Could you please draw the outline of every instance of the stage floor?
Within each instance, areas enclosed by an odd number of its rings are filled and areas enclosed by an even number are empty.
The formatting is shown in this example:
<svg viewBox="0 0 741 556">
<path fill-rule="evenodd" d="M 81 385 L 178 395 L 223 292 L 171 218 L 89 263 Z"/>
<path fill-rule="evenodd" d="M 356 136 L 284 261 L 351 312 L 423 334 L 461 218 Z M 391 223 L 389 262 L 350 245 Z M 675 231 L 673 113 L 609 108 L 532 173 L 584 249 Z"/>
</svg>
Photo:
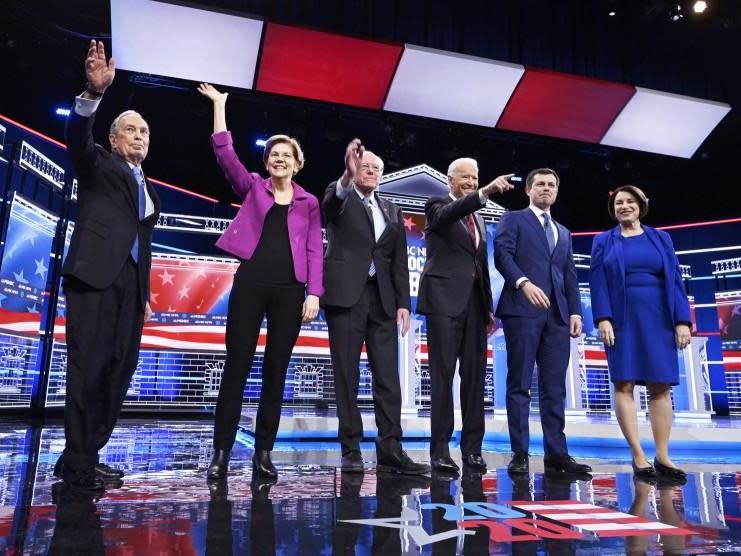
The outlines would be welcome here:
<svg viewBox="0 0 741 556">
<path fill-rule="evenodd" d="M 349 475 L 339 472 L 339 452 L 334 442 L 278 442 L 273 458 L 281 474 L 276 485 L 251 481 L 252 438 L 241 432 L 233 453 L 229 482 L 208 485 L 204 472 L 210 460 L 211 422 L 205 421 L 123 419 L 101 459 L 127 471 L 122 485 L 108 490 L 97 500 L 65 489 L 52 475 L 53 465 L 64 444 L 61 423 L 39 428 L 4 418 L 0 428 L 0 554 L 237 554 L 377 554 L 382 556 L 397 554 L 708 554 L 741 552 L 741 465 L 683 456 L 682 466 L 690 472 L 686 485 L 635 483 L 624 455 L 585 459 L 595 468 L 592 480 L 555 479 L 543 475 L 542 457 L 531 457 L 531 475 L 515 481 L 505 472 L 509 455 L 499 445 L 487 444 L 484 456 L 489 466 L 488 474 L 465 474 L 460 478 L 404 478 L 375 473 L 373 442 L 362 444 L 368 468 L 364 475 Z M 428 460 L 426 442 L 408 442 L 405 448 L 414 459 Z M 451 446 L 454 458 L 461 457 L 455 446 Z"/>
</svg>

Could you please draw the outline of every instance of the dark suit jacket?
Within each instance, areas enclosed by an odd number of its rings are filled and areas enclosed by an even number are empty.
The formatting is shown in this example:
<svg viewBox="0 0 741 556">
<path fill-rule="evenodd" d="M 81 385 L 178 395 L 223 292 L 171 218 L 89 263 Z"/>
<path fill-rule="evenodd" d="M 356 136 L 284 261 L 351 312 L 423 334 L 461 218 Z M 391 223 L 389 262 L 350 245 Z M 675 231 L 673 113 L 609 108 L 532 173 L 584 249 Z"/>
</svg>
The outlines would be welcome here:
<svg viewBox="0 0 741 556">
<path fill-rule="evenodd" d="M 481 287 L 488 313 L 493 312 L 493 308 L 487 254 L 485 225 L 479 215 L 474 215 L 480 238 L 479 246 L 475 247 L 465 220 L 466 216 L 482 208 L 477 192 L 453 201 L 449 196 L 430 198 L 425 205 L 426 221 L 425 233 L 427 258 L 421 278 L 416 311 L 422 314 L 434 314 L 454 317 L 462 313 L 468 301 L 472 287 Z M 477 282 L 476 276 L 481 277 Z"/>
<path fill-rule="evenodd" d="M 521 277 L 527 277 L 532 283 L 541 288 L 550 299 L 555 301 L 559 313 L 563 322 L 568 325 L 570 315 L 582 315 L 581 306 L 570 232 L 563 226 L 553 220 L 558 228 L 558 241 L 551 255 L 542 224 L 532 210 L 526 209 L 507 212 L 497 226 L 495 241 L 495 266 L 504 277 L 505 283 L 497 308 L 497 316 L 502 318 L 511 316 L 532 318 L 543 312 L 528 301 L 522 292 L 516 289 L 516 281 Z"/>
<path fill-rule="evenodd" d="M 621 327 L 624 318 L 626 301 L 624 256 L 619 225 L 612 229 L 598 235 L 593 239 L 590 269 L 590 288 L 593 314 L 595 324 L 602 320 L 611 320 L 616 327 Z M 646 226 L 642 226 L 646 235 L 659 251 L 662 257 L 665 288 L 665 295 L 663 300 L 656 299 L 657 303 L 667 303 L 674 325 L 682 323 L 691 325 L 690 309 L 679 265 L 670 236 L 665 232 Z"/>
<path fill-rule="evenodd" d="M 357 303 L 363 291 L 372 259 L 375 263 L 378 286 L 383 308 L 389 317 L 394 317 L 398 308 L 410 309 L 410 295 L 406 235 L 401 211 L 399 207 L 375 194 L 374 198 L 383 212 L 387 224 L 384 232 L 376 243 L 365 207 L 353 189 L 343 201 L 336 196 L 336 180 L 328 186 L 321 204 L 326 223 L 328 246 L 324 256 L 324 281 L 325 293 L 322 299 L 323 306 L 351 307 Z"/>
<path fill-rule="evenodd" d="M 78 179 L 78 214 L 68 253 L 62 269 L 63 276 L 74 277 L 96 289 L 105 289 L 112 284 L 121 271 L 128 257 L 136 235 L 139 234 L 139 273 L 142 307 L 149 299 L 149 277 L 151 266 L 151 247 L 152 231 L 160 211 L 160 200 L 151 184 L 147 179 L 147 189 L 155 210 L 151 216 L 140 222 L 138 216 L 138 185 L 127 162 L 121 157 L 94 143 L 92 135 L 94 115 L 88 118 L 77 115 L 73 110 L 68 119 L 65 136 L 68 148 Z"/>
</svg>

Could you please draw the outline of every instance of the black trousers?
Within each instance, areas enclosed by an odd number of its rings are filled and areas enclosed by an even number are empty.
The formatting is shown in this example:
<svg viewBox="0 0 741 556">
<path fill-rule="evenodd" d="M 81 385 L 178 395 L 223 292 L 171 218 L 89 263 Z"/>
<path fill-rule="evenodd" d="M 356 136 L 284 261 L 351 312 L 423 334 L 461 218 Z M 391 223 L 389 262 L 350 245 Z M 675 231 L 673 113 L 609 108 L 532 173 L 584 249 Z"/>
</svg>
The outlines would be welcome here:
<svg viewBox="0 0 741 556">
<path fill-rule="evenodd" d="M 97 290 L 74 278 L 65 278 L 64 286 L 67 308 L 66 337 L 67 345 L 67 363 L 65 413 L 65 449 L 63 455 L 65 465 L 78 472 L 87 469 L 98 463 L 98 451 L 106 445 L 112 433 L 130 382 L 137 366 L 144 316 L 140 300 L 138 270 L 133 260 L 129 259 L 112 285 L 104 290 Z"/>
<path fill-rule="evenodd" d="M 360 411 L 357 402 L 359 386 L 359 366 L 362 347 L 365 341 L 372 377 L 372 390 L 376 423 L 378 430 L 376 445 L 378 455 L 395 453 L 399 448 L 402 435 L 401 423 L 401 396 L 398 372 L 398 334 L 395 316 L 390 318 L 383 310 L 377 284 L 369 280 L 356 306 L 349 308 L 325 306 L 325 315 L 328 326 L 330 349 L 333 368 L 337 414 L 339 422 L 338 434 L 343 455 L 360 450 L 359 444 L 363 437 L 363 429 Z"/>
<path fill-rule="evenodd" d="M 255 428 L 255 450 L 272 450 L 279 425 L 287 370 L 292 351 L 300 331 L 305 288 L 304 284 L 282 286 L 261 284 L 243 272 L 241 265 L 235 274 L 229 302 L 226 331 L 226 359 L 215 412 L 214 449 L 231 449 L 234 443 L 240 417 L 245 384 L 252 365 L 263 318 L 267 317 L 267 336 L 262 369 L 262 386 Z"/>
<path fill-rule="evenodd" d="M 449 455 L 448 444 L 454 430 L 454 409 L 452 388 L 457 360 L 459 364 L 460 386 L 460 402 L 462 417 L 461 451 L 464 455 L 480 453 L 485 430 L 484 415 L 484 389 L 486 362 L 486 325 L 488 318 L 479 288 L 473 287 L 467 305 L 461 314 L 455 317 L 443 315 L 427 315 L 427 333 L 430 377 L 431 383 L 431 434 L 430 453 L 432 457 L 441 457 Z"/>
</svg>

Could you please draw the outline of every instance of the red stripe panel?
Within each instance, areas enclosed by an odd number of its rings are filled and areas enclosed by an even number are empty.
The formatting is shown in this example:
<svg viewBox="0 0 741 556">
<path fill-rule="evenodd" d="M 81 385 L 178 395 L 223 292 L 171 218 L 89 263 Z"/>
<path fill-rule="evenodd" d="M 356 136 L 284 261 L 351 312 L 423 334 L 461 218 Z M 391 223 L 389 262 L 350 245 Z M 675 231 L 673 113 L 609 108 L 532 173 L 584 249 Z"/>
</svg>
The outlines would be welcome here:
<svg viewBox="0 0 741 556">
<path fill-rule="evenodd" d="M 388 44 L 285 25 L 268 23 L 265 32 L 256 90 L 380 110 L 403 49 L 401 44 Z"/>
<path fill-rule="evenodd" d="M 499 121 L 496 127 L 509 130 L 563 138 L 595 143 L 600 142 L 612 123 L 635 92 L 634 86 L 540 69 L 527 68 Z"/>
</svg>

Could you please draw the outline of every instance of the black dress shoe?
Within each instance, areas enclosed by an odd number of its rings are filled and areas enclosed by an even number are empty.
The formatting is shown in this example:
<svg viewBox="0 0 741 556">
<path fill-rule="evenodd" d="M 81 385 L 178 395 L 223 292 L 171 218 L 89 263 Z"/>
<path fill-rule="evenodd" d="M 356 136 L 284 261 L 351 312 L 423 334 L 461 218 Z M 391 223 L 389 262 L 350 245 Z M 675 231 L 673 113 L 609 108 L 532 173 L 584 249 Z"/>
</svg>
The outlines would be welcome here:
<svg viewBox="0 0 741 556">
<path fill-rule="evenodd" d="M 261 478 L 274 479 L 278 477 L 277 471 L 271 460 L 269 450 L 257 450 L 253 455 L 252 461 L 253 467 L 253 476 L 260 476 Z"/>
<path fill-rule="evenodd" d="M 546 472 L 552 473 L 571 474 L 586 474 L 591 473 L 592 469 L 589 465 L 577 463 L 572 457 L 567 454 L 560 454 L 556 455 L 546 455 L 544 458 L 544 464 Z"/>
<path fill-rule="evenodd" d="M 93 467 L 83 471 L 76 471 L 71 469 L 67 466 L 63 466 L 62 475 L 64 482 L 71 487 L 84 490 L 93 491 L 101 491 L 105 489 L 105 483 L 96 474 Z"/>
<path fill-rule="evenodd" d="M 656 470 L 650 463 L 648 466 L 639 468 L 633 460 L 631 463 L 633 471 L 634 476 L 638 478 L 645 479 L 654 479 L 658 476 Z"/>
<path fill-rule="evenodd" d="M 442 473 L 455 474 L 459 473 L 459 467 L 453 459 L 449 455 L 445 456 L 433 457 L 431 460 L 431 467 L 434 471 Z"/>
<path fill-rule="evenodd" d="M 395 453 L 379 457 L 376 468 L 378 472 L 392 473 L 406 475 L 430 475 L 430 465 L 414 462 L 402 448 Z"/>
<path fill-rule="evenodd" d="M 508 465 L 508 472 L 512 474 L 529 474 L 529 463 L 528 454 L 524 452 L 515 452 L 511 460 Z"/>
<path fill-rule="evenodd" d="M 212 460 L 207 471 L 207 479 L 212 480 L 218 480 L 225 479 L 227 475 L 230 456 L 230 450 L 224 449 L 215 449 Z"/>
<path fill-rule="evenodd" d="M 479 471 L 486 471 L 487 467 L 486 463 L 481 454 L 469 454 L 463 456 L 463 466 Z"/>
<path fill-rule="evenodd" d="M 663 478 L 667 478 L 678 481 L 686 480 L 687 476 L 686 472 L 681 469 L 673 467 L 668 466 L 663 464 L 655 458 L 654 463 L 655 470 L 658 475 Z"/>
<path fill-rule="evenodd" d="M 357 451 L 352 451 L 342 456 L 341 467 L 342 472 L 347 473 L 364 473 L 364 462 L 361 453 Z"/>
<path fill-rule="evenodd" d="M 95 471 L 98 476 L 105 481 L 112 480 L 120 480 L 124 476 L 124 472 L 122 470 L 115 468 L 103 463 L 99 463 L 95 465 Z"/>
</svg>

